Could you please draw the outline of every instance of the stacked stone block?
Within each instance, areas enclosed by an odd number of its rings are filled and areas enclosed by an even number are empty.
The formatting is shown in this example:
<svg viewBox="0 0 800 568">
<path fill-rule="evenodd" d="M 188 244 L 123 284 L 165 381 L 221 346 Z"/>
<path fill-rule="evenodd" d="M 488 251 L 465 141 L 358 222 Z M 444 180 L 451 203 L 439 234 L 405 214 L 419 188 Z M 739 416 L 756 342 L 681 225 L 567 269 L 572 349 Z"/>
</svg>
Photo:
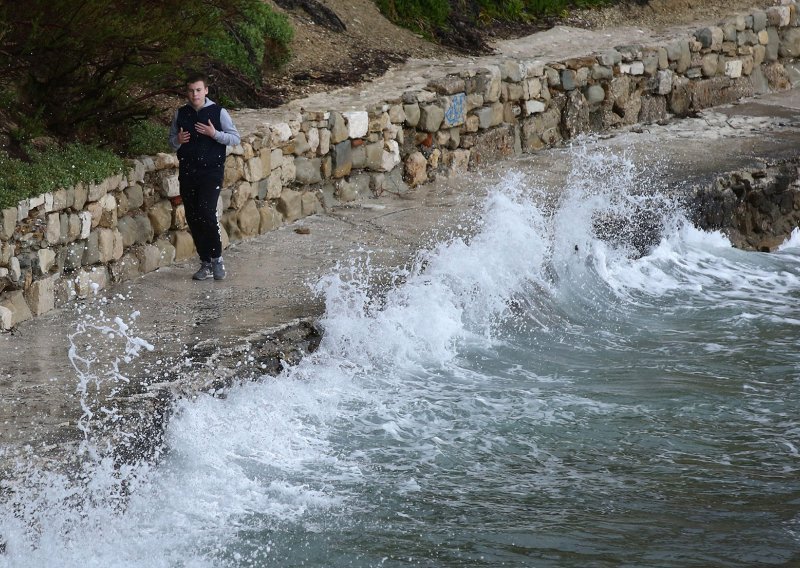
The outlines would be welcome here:
<svg viewBox="0 0 800 568">
<path fill-rule="evenodd" d="M 428 82 L 425 88 L 410 90 L 368 108 L 287 111 L 274 120 L 268 111 L 242 111 L 233 117 L 248 124 L 240 145 L 228 149 L 223 187 L 218 208 L 223 243 L 253 237 L 342 202 L 387 194 L 402 194 L 441 175 L 457 173 L 515 153 L 537 151 L 580 135 L 686 115 L 710 106 L 732 102 L 753 94 L 788 88 L 793 60 L 800 57 L 800 17 L 795 0 L 783 0 L 782 5 L 736 17 L 656 45 L 622 45 L 587 56 L 551 62 L 511 59 L 487 67 L 461 68 Z M 0 210 L 0 331 L 120 281 L 127 280 L 195 255 L 180 198 L 175 154 L 160 154 L 129 161 L 126 171 L 100 183 L 64 188 L 20 202 L 17 207 Z"/>
</svg>

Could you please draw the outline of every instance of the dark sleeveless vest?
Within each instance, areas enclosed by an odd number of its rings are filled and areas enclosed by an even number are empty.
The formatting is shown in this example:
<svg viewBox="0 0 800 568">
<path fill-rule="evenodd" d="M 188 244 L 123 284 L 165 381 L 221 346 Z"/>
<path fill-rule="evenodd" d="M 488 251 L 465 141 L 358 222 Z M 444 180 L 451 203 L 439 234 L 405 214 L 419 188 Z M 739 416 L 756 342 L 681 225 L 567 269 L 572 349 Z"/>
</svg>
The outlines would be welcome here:
<svg viewBox="0 0 800 568">
<path fill-rule="evenodd" d="M 199 122 L 207 124 L 210 119 L 216 130 L 222 131 L 220 117 L 222 108 L 215 103 L 195 111 L 192 106 L 187 104 L 179 109 L 177 117 L 177 127 L 191 134 L 190 141 L 181 145 L 177 152 L 177 156 L 179 160 L 179 172 L 181 176 L 199 173 L 205 174 L 216 173 L 223 175 L 226 152 L 226 146 L 217 142 L 212 138 L 198 133 L 195 129 L 195 124 Z"/>
</svg>

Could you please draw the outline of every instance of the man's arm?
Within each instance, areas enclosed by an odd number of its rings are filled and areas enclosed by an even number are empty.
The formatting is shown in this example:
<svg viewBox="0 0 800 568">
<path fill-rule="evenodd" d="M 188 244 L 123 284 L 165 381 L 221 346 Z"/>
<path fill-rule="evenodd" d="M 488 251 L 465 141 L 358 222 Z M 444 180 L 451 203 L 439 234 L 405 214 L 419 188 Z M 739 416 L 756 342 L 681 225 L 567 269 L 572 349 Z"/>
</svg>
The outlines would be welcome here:
<svg viewBox="0 0 800 568">
<path fill-rule="evenodd" d="M 214 140 L 219 143 L 226 145 L 236 145 L 240 143 L 240 135 L 229 114 L 226 109 L 221 109 L 220 118 L 220 123 L 222 130 L 215 131 Z"/>
</svg>

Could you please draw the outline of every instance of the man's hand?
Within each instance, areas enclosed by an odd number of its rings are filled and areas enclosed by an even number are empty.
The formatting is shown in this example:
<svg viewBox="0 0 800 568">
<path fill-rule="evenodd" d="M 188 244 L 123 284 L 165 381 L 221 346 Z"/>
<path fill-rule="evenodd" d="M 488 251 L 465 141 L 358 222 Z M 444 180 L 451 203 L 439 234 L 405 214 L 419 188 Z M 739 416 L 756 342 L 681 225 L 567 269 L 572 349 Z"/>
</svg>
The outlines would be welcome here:
<svg viewBox="0 0 800 568">
<path fill-rule="evenodd" d="M 208 136 L 212 138 L 216 135 L 216 130 L 209 118 L 208 124 L 204 124 L 198 121 L 195 125 L 196 131 L 201 134 Z"/>
<path fill-rule="evenodd" d="M 180 144 L 184 144 L 189 142 L 190 138 L 190 133 L 180 128 L 178 135 L 178 141 Z"/>
</svg>

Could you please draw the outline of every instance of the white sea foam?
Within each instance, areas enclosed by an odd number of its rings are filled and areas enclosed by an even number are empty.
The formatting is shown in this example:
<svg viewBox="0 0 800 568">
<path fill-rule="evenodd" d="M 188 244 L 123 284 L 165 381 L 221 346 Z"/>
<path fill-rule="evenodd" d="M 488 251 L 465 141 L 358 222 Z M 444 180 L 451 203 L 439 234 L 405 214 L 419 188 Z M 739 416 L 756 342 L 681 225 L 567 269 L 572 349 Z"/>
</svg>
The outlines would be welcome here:
<svg viewBox="0 0 800 568">
<path fill-rule="evenodd" d="M 800 228 L 795 228 L 792 232 L 790 236 L 777 248 L 779 252 L 787 250 L 792 249 L 800 248 Z"/>
<path fill-rule="evenodd" d="M 324 346 L 331 354 L 338 353 L 352 361 L 371 361 L 375 358 L 387 358 L 395 365 L 405 362 L 446 361 L 454 355 L 456 342 L 465 340 L 472 334 L 487 335 L 493 319 L 507 310 L 509 298 L 531 282 L 542 280 L 543 264 L 549 256 L 549 242 L 541 237 L 546 231 L 542 214 L 521 191 L 522 175 L 511 175 L 504 182 L 505 191 L 491 193 L 487 199 L 479 232 L 469 239 L 456 238 L 421 254 L 412 268 L 403 274 L 403 284 L 376 303 L 370 297 L 369 269 L 335 272 L 320 282 L 317 290 L 326 295 L 328 308 L 322 322 L 325 332 Z"/>
</svg>

